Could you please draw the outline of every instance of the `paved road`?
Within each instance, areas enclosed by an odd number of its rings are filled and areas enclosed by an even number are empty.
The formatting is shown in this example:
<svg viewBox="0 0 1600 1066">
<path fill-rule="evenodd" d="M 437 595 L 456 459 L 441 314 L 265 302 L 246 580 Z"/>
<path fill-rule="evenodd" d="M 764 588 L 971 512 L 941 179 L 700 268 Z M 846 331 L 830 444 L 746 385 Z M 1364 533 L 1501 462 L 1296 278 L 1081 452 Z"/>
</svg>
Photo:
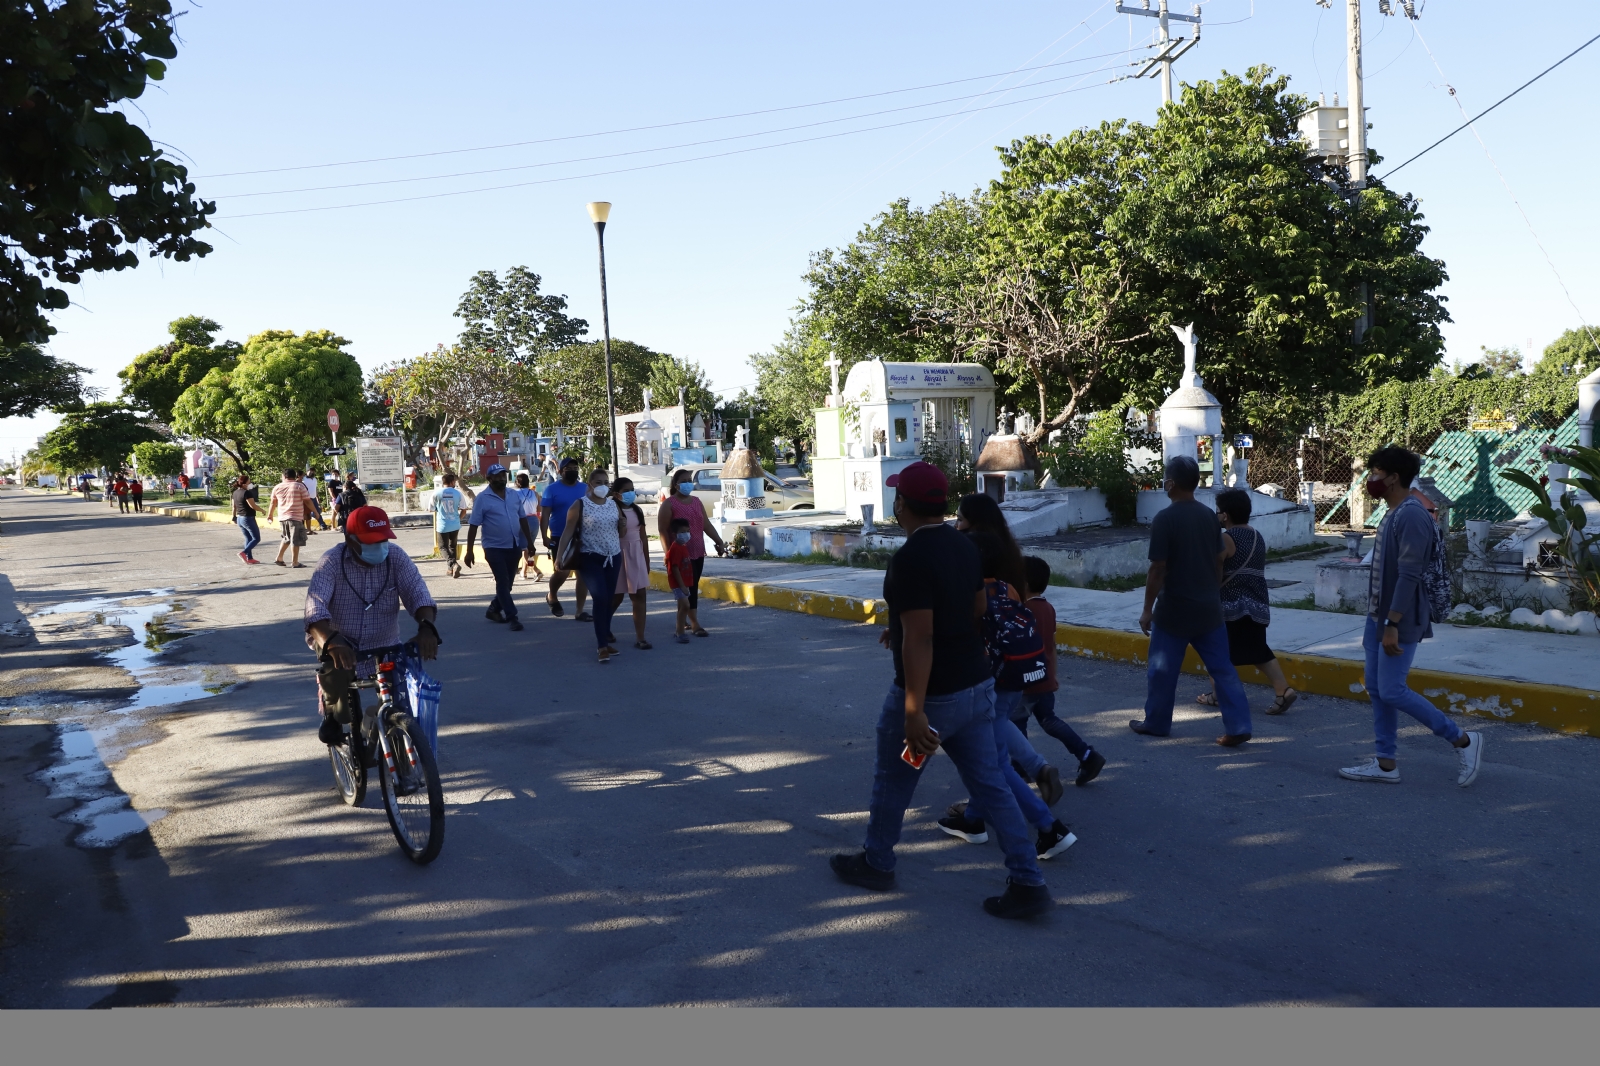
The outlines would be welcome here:
<svg viewBox="0 0 1600 1066">
<path fill-rule="evenodd" d="M 95 649 L 130 643 L 114 612 L 0 617 L 0 886 L 7 909 L 0 1006 L 67 1007 L 113 1004 L 357 1004 L 1218 1005 L 1280 1003 L 1419 1005 L 1591 1005 L 1600 1000 L 1595 903 L 1600 752 L 1594 741 L 1486 722 L 1488 765 L 1473 789 L 1456 789 L 1452 754 L 1415 728 L 1402 733 L 1403 786 L 1346 784 L 1333 771 L 1371 749 L 1366 705 L 1312 697 L 1285 719 L 1257 718 L 1257 741 L 1231 752 L 1209 744 L 1219 725 L 1195 706 L 1170 740 L 1137 739 L 1124 726 L 1143 699 L 1138 670 L 1062 659 L 1063 713 L 1112 760 L 1101 779 L 1057 805 L 1083 841 L 1046 870 L 1060 906 L 1036 923 L 1000 923 L 977 906 L 1003 879 L 998 850 L 944 838 L 931 821 L 962 793 L 950 764 L 936 757 L 921 787 L 894 894 L 866 894 L 833 881 L 825 856 L 858 844 L 871 780 L 870 730 L 889 672 L 874 629 L 756 608 L 708 605 L 713 638 L 672 646 L 664 599 L 649 617 L 657 648 L 594 664 L 588 626 L 527 610 L 522 635 L 485 622 L 486 576 L 445 580 L 440 563 L 422 564 L 441 605 L 446 698 L 441 761 L 451 802 L 445 853 L 430 869 L 413 868 L 397 852 L 375 796 L 364 811 L 341 807 L 308 710 L 313 692 L 297 620 L 306 572 L 238 565 L 232 529 L 0 492 L 0 611 L 175 587 L 133 602 L 179 602 L 167 625 L 195 633 L 166 645 L 151 683 L 237 686 L 191 704 L 124 710 L 136 688 Z M 166 815 L 110 849 L 75 846 L 83 806 L 26 775 L 58 764 L 62 723 L 101 728 L 115 783 L 137 809 Z M 426 552 L 426 533 L 406 532 L 402 545 Z"/>
</svg>

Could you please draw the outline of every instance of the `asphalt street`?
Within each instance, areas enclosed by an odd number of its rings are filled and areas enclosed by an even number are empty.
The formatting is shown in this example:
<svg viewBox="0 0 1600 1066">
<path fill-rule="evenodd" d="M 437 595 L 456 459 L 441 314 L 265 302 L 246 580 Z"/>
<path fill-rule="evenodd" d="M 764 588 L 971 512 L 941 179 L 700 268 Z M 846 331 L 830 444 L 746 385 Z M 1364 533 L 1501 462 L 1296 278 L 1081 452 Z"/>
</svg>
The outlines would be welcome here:
<svg viewBox="0 0 1600 1066">
<path fill-rule="evenodd" d="M 1063 657 L 1058 711 L 1110 759 L 1102 778 L 1056 805 L 1081 842 L 1044 868 L 1058 906 L 1034 922 L 999 922 L 978 905 L 1004 884 L 999 849 L 949 839 L 932 822 L 963 792 L 948 759 L 932 758 L 909 818 L 896 891 L 877 895 L 837 883 L 826 857 L 859 846 L 871 782 L 873 725 L 891 672 L 875 628 L 727 603 L 702 605 L 711 638 L 673 645 L 669 598 L 652 596 L 649 651 L 633 650 L 628 619 L 617 619 L 623 655 L 597 665 L 590 626 L 549 616 L 540 585 L 517 583 L 526 631 L 514 634 L 482 617 L 493 586 L 484 569 L 452 582 L 439 561 L 420 563 L 441 608 L 441 766 L 450 803 L 443 856 L 419 869 L 397 851 L 374 787 L 363 810 L 341 805 L 316 728 L 312 663 L 299 622 L 308 571 L 240 565 L 232 527 L 112 512 L 99 503 L 0 491 L 0 843 L 0 1006 L 15 1008 L 176 1004 L 521 1005 L 1593 1005 L 1600 1001 L 1598 742 L 1474 718 L 1487 737 L 1485 768 L 1474 787 L 1457 789 L 1453 752 L 1416 726 L 1401 729 L 1401 786 L 1346 783 L 1335 772 L 1372 751 L 1367 704 L 1305 697 L 1286 718 L 1255 717 L 1255 740 L 1236 750 L 1213 745 L 1221 720 L 1193 702 L 1201 681 L 1184 677 L 1173 738 L 1137 738 L 1125 726 L 1143 704 L 1142 670 Z M 96 847 L 86 801 L 58 795 L 63 762 L 89 734 L 111 771 L 104 811 L 129 802 L 151 822 L 111 847 Z M 154 650 L 136 679 L 126 666 L 138 604 L 175 607 L 146 634 Z M 138 682 L 203 698 L 151 706 Z M 41 615 L 50 605 L 121 599 L 128 604 Z M 427 531 L 402 531 L 400 544 L 417 556 L 431 550 Z M 1035 738 L 1070 779 L 1071 760 L 1057 742 Z M 327 533 L 310 539 L 309 561 L 338 542 Z M 1271 692 L 1250 688 L 1258 713 Z"/>
</svg>

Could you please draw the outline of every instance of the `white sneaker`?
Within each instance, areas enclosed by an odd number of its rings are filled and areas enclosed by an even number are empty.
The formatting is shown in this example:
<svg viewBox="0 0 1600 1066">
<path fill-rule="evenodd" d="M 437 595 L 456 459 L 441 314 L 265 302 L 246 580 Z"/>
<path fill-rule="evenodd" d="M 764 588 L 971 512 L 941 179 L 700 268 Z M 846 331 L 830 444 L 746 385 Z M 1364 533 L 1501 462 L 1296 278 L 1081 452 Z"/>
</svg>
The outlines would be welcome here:
<svg viewBox="0 0 1600 1066">
<path fill-rule="evenodd" d="M 1377 758 L 1373 757 L 1366 763 L 1356 766 L 1339 769 L 1340 776 L 1350 780 L 1395 783 L 1399 783 L 1401 779 L 1398 768 L 1391 770 L 1383 770 L 1380 766 Z"/>
<path fill-rule="evenodd" d="M 1466 733 L 1469 743 L 1467 747 L 1456 749 L 1461 763 L 1461 769 L 1458 779 L 1458 786 L 1463 787 L 1471 786 L 1480 772 L 1483 743 L 1483 736 L 1480 732 L 1472 731 Z"/>
</svg>

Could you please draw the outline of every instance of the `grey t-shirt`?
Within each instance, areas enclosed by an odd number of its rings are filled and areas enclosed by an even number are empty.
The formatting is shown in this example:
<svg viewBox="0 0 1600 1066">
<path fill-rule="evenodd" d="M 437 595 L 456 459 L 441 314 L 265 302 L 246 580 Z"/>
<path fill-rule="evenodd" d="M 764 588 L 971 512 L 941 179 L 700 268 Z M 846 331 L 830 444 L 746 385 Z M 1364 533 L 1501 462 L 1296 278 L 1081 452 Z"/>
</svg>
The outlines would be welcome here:
<svg viewBox="0 0 1600 1066">
<path fill-rule="evenodd" d="M 1222 550 L 1222 532 L 1216 512 L 1198 501 L 1188 500 L 1172 503 L 1156 515 L 1152 523 L 1148 557 L 1151 562 L 1167 562 L 1167 573 L 1154 610 L 1154 624 L 1169 634 L 1184 638 L 1195 638 L 1224 624 L 1216 559 Z"/>
</svg>

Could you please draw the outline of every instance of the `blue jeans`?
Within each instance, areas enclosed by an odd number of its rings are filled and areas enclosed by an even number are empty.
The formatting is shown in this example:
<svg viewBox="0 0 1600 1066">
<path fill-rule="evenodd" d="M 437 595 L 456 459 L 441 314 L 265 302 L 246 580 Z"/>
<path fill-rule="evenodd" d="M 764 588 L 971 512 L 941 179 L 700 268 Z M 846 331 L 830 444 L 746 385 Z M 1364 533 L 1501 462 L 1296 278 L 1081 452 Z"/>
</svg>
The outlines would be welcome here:
<svg viewBox="0 0 1600 1066">
<path fill-rule="evenodd" d="M 242 531 L 244 536 L 244 546 L 241 553 L 247 558 L 253 558 L 252 549 L 260 543 L 261 537 L 257 522 L 253 514 L 242 514 L 235 517 L 236 523 Z"/>
<path fill-rule="evenodd" d="M 1000 772 L 993 721 L 995 717 L 992 680 L 951 694 L 927 697 L 924 709 L 931 726 L 939 732 L 941 747 L 954 764 L 971 798 L 986 802 L 1012 880 L 1020 885 L 1035 886 L 1045 884 L 1037 862 L 1035 840 Z M 867 861 L 877 870 L 892 871 L 895 866 L 894 848 L 900 839 L 904 816 L 922 772 L 900 759 L 905 745 L 904 689 L 892 685 L 885 700 L 877 728 L 876 764 L 868 825 L 864 845 Z"/>
<path fill-rule="evenodd" d="M 492 548 L 485 546 L 482 551 L 494 577 L 496 591 L 489 608 L 498 611 L 509 621 L 518 620 L 518 612 L 510 594 L 523 552 L 518 548 Z"/>
<path fill-rule="evenodd" d="M 1020 716 L 1012 719 L 1022 734 L 1026 737 L 1029 714 L 1038 720 L 1044 732 L 1062 742 L 1070 753 L 1081 763 L 1091 750 L 1090 746 L 1066 723 L 1054 713 L 1056 695 L 1053 691 L 1025 694 L 1018 709 Z"/>
<path fill-rule="evenodd" d="M 1368 616 L 1363 641 L 1365 656 L 1365 685 L 1373 710 L 1376 753 L 1379 758 L 1395 759 L 1398 722 L 1398 712 L 1402 711 L 1428 727 L 1436 735 L 1454 743 L 1462 734 L 1462 730 L 1432 703 L 1408 687 L 1407 678 L 1418 647 L 1418 643 L 1400 644 L 1401 655 L 1390 656 L 1381 649 L 1382 631 L 1377 617 Z"/>
<path fill-rule="evenodd" d="M 1164 736 L 1170 733 L 1177 681 L 1187 648 L 1193 645 L 1214 681 L 1226 735 L 1250 734 L 1252 730 L 1248 701 L 1241 681 L 1231 661 L 1226 626 L 1219 625 L 1209 632 L 1187 639 L 1166 632 L 1152 624 L 1147 673 L 1147 698 L 1145 706 L 1145 723 L 1153 733 Z"/>
<path fill-rule="evenodd" d="M 994 731 L 998 759 L 1002 775 L 1026 822 L 1046 831 L 1054 824 L 1054 816 L 1042 800 L 1021 778 L 1012 764 L 1013 760 L 1033 777 L 1045 766 L 1045 760 L 1031 747 L 1009 716 L 1021 702 L 1022 692 L 996 691 Z M 966 811 L 967 817 L 987 822 L 984 804 L 975 797 L 969 797 Z"/>
<path fill-rule="evenodd" d="M 591 614 L 599 648 L 604 648 L 612 642 L 611 625 L 614 610 L 613 601 L 620 568 L 620 555 L 609 556 L 588 552 L 580 552 L 577 566 L 591 599 Z"/>
</svg>

